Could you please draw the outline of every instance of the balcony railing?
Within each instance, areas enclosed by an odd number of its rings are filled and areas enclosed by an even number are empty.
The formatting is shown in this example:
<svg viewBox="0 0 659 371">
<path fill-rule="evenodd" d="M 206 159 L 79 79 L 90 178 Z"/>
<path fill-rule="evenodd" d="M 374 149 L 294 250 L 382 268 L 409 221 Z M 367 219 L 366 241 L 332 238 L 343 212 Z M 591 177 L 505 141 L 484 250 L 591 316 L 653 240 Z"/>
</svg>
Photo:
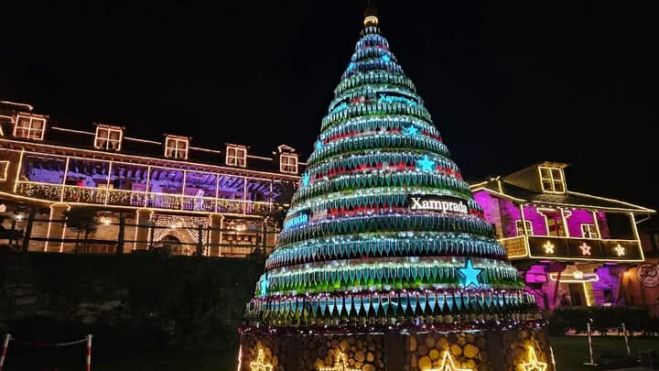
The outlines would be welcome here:
<svg viewBox="0 0 659 371">
<path fill-rule="evenodd" d="M 227 199 L 160 193 L 114 189 L 83 187 L 67 185 L 50 184 L 25 181 L 19 181 L 16 186 L 16 194 L 23 196 L 45 200 L 96 205 L 131 207 L 139 208 L 144 207 L 159 209 L 191 211 L 196 212 L 211 212 L 250 215 L 267 215 L 272 209 L 274 204 L 270 202 Z"/>
<path fill-rule="evenodd" d="M 568 237 L 542 236 L 518 236 L 499 240 L 510 259 L 567 260 L 601 261 L 639 262 L 644 260 L 642 249 L 638 240 L 613 239 L 592 239 Z"/>
</svg>

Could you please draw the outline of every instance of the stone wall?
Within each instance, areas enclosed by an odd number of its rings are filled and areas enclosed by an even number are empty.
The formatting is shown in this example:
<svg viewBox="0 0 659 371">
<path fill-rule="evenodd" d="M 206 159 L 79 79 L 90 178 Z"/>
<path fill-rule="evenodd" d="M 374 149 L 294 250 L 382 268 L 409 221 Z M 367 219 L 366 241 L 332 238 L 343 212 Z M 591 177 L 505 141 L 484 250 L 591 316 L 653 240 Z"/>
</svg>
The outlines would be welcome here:
<svg viewBox="0 0 659 371">
<path fill-rule="evenodd" d="M 237 342 L 237 328 L 241 323 L 245 305 L 253 294 L 254 286 L 263 265 L 263 261 L 243 259 L 220 259 L 185 257 L 165 257 L 146 252 L 118 256 L 41 253 L 18 254 L 0 251 L 0 333 L 10 332 L 24 339 L 33 339 L 41 342 L 65 340 L 94 332 L 96 344 L 133 349 L 172 347 L 184 349 L 196 348 L 235 349 Z"/>
</svg>

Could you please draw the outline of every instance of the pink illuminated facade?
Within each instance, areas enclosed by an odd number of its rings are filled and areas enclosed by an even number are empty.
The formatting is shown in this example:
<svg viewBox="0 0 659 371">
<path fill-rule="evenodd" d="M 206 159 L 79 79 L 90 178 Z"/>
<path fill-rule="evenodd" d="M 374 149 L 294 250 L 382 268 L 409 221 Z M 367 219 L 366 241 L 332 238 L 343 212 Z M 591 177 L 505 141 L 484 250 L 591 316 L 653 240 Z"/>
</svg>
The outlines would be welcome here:
<svg viewBox="0 0 659 371">
<path fill-rule="evenodd" d="M 638 233 L 637 224 L 648 218 L 655 211 L 625 202 L 572 191 L 568 189 L 565 174 L 566 163 L 543 162 L 526 168 L 509 175 L 490 179 L 471 186 L 475 199 L 484 210 L 485 217 L 494 227 L 510 258 L 525 276 L 528 288 L 536 297 L 538 303 L 545 309 L 550 310 L 558 306 L 583 306 L 628 304 L 630 294 L 622 283 L 628 271 L 644 261 L 644 256 Z"/>
</svg>

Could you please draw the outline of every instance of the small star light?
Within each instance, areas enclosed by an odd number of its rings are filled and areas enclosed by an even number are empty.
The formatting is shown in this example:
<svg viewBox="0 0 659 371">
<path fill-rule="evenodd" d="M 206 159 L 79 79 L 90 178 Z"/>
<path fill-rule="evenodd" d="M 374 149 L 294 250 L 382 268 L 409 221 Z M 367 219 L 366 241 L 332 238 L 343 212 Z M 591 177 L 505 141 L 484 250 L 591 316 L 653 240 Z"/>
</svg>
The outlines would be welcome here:
<svg viewBox="0 0 659 371">
<path fill-rule="evenodd" d="M 301 178 L 301 185 L 304 187 L 309 186 L 310 182 L 311 179 L 309 174 L 304 174 Z"/>
<path fill-rule="evenodd" d="M 463 287 L 468 287 L 473 284 L 474 286 L 479 287 L 480 283 L 478 277 L 483 269 L 478 269 L 474 268 L 471 259 L 467 259 L 465 263 L 465 267 L 459 269 L 460 274 L 464 277 Z"/>
<path fill-rule="evenodd" d="M 622 256 L 626 255 L 626 249 L 622 246 L 619 244 L 617 244 L 614 249 L 617 255 L 618 256 Z"/>
<path fill-rule="evenodd" d="M 322 150 L 323 146 L 323 142 L 321 140 L 317 140 L 314 145 L 315 149 L 315 150 L 320 151 L 318 150 Z"/>
<path fill-rule="evenodd" d="M 534 347 L 528 347 L 528 363 L 522 363 L 521 365 L 524 371 L 545 371 L 547 368 L 547 363 L 538 361 L 535 351 Z"/>
<path fill-rule="evenodd" d="M 259 289 L 261 297 L 266 295 L 268 290 L 269 282 L 267 278 L 267 275 L 264 275 L 262 280 L 260 282 L 260 287 Z"/>
<path fill-rule="evenodd" d="M 416 166 L 422 171 L 426 171 L 430 172 L 434 171 L 435 167 L 435 161 L 431 160 L 427 155 L 424 155 L 422 159 L 416 161 Z"/>
<path fill-rule="evenodd" d="M 416 127 L 412 125 L 409 126 L 404 128 L 403 131 L 404 134 L 413 137 L 418 135 L 419 133 L 419 129 Z"/>
<path fill-rule="evenodd" d="M 385 54 L 385 55 L 382 56 L 382 60 L 386 63 L 390 62 L 391 59 L 390 56 Z"/>
<path fill-rule="evenodd" d="M 543 246 L 544 249 L 546 254 L 554 254 L 555 250 L 554 248 L 555 248 L 554 244 L 549 241 L 547 241 Z"/>
<path fill-rule="evenodd" d="M 591 246 L 587 245 L 584 241 L 579 247 L 583 256 L 591 256 Z"/>
<path fill-rule="evenodd" d="M 250 371 L 271 371 L 273 370 L 273 366 L 269 363 L 265 363 L 265 355 L 263 349 L 258 349 L 257 358 L 256 360 L 250 363 Z"/>
<path fill-rule="evenodd" d="M 347 357 L 344 352 L 337 351 L 335 358 L 335 362 L 333 366 L 329 367 L 320 367 L 317 371 L 359 371 L 362 369 L 356 369 L 348 367 Z"/>
<path fill-rule="evenodd" d="M 440 368 L 433 368 L 425 370 L 421 370 L 424 371 L 474 371 L 473 369 L 469 368 L 470 369 L 456 367 L 455 363 L 449 351 L 445 351 L 444 354 L 443 358 L 439 367 Z"/>
</svg>

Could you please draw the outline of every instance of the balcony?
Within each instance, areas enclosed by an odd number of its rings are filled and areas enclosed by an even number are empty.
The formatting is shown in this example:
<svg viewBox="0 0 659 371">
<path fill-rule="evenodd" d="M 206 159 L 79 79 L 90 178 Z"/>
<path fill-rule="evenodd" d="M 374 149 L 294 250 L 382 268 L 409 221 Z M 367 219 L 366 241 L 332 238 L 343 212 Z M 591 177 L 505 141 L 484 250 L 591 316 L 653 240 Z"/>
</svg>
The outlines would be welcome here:
<svg viewBox="0 0 659 371">
<path fill-rule="evenodd" d="M 145 207 L 166 210 L 178 210 L 192 212 L 213 213 L 211 212 L 242 215 L 268 215 L 275 204 L 268 202 L 264 202 L 206 197 L 186 196 L 182 195 L 113 189 L 85 187 L 42 183 L 25 181 L 19 181 L 16 186 L 16 194 L 22 196 L 48 201 L 53 201 L 77 204 L 97 205 L 140 208 Z"/>
<path fill-rule="evenodd" d="M 640 262 L 644 260 L 642 250 L 638 240 L 602 239 L 594 239 L 545 236 L 519 236 L 508 238 L 498 240 L 503 246 L 508 256 L 512 260 L 528 259 L 570 261 L 576 260 L 587 261 L 601 261 Z"/>
</svg>

